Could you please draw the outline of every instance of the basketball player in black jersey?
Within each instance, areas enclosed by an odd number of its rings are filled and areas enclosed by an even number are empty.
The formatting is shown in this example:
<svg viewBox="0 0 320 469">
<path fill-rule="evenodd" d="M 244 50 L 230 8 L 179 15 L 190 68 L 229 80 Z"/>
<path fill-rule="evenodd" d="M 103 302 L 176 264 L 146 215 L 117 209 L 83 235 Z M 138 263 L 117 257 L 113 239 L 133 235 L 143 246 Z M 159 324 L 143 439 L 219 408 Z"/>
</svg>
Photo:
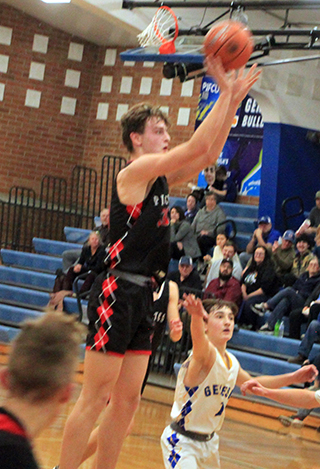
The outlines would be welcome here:
<svg viewBox="0 0 320 469">
<path fill-rule="evenodd" d="M 242 72 L 226 74 L 219 59 L 210 58 L 207 63 L 208 73 L 213 76 L 220 89 L 220 97 L 204 121 L 187 142 L 169 150 L 170 139 L 167 128 L 167 120 L 160 110 L 146 105 L 135 106 L 122 118 L 122 136 L 130 154 L 130 163 L 118 173 L 110 210 L 110 236 L 111 246 L 108 251 L 107 263 L 108 271 L 97 278 L 91 293 L 88 306 L 89 330 L 84 367 L 84 381 L 81 394 L 66 424 L 62 447 L 60 469 L 77 469 L 84 453 L 92 428 L 110 396 L 112 396 L 101 420 L 98 435 L 98 444 L 95 467 L 101 469 L 114 469 L 116 464 L 127 429 L 139 404 L 141 387 L 145 374 L 150 353 L 150 328 L 152 321 L 152 289 L 150 278 L 154 272 L 160 269 L 166 271 L 169 258 L 169 201 L 168 186 L 178 185 L 193 178 L 204 168 L 215 163 L 227 138 L 237 108 L 260 75 L 253 66 L 245 77 Z"/>
</svg>

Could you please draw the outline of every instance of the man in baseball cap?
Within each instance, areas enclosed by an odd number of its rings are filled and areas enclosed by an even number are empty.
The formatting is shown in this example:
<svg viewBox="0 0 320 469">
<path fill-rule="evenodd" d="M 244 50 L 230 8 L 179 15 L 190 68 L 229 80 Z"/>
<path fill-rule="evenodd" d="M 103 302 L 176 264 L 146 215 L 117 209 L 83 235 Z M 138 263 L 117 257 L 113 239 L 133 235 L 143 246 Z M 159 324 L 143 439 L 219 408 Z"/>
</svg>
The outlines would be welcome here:
<svg viewBox="0 0 320 469">
<path fill-rule="evenodd" d="M 199 275 L 198 271 L 194 268 L 192 258 L 188 256 L 182 256 L 179 261 L 178 270 L 170 272 L 167 276 L 167 279 L 176 282 L 179 288 L 179 292 L 180 300 L 183 296 L 183 293 L 194 293 L 198 296 L 200 296 L 202 288 L 202 282 Z"/>
<path fill-rule="evenodd" d="M 283 236 L 274 242 L 272 248 L 272 258 L 275 264 L 276 272 L 279 277 L 282 284 L 284 283 L 284 276 L 291 271 L 295 254 L 294 241 L 295 243 L 295 234 L 292 230 L 288 230 L 284 232 Z"/>
<path fill-rule="evenodd" d="M 258 220 L 258 228 L 254 231 L 251 239 L 247 245 L 246 252 L 241 253 L 239 256 L 243 268 L 245 267 L 253 252 L 256 246 L 259 245 L 271 250 L 274 242 L 278 240 L 280 236 L 280 232 L 272 227 L 272 222 L 270 216 L 264 215 L 266 216 L 261 216 Z"/>
</svg>

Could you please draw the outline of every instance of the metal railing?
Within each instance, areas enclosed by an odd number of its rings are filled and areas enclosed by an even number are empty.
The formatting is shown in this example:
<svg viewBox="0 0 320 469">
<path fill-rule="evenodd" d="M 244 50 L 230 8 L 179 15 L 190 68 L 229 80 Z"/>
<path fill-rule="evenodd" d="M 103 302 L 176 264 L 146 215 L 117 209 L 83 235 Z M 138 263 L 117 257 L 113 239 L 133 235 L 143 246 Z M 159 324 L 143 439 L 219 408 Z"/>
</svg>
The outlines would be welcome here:
<svg viewBox="0 0 320 469">
<path fill-rule="evenodd" d="M 293 196 L 285 199 L 282 203 L 281 207 L 284 227 L 284 230 L 288 230 L 290 226 L 289 221 L 295 220 L 294 229 L 297 229 L 303 218 L 301 218 L 304 214 L 304 204 L 302 198 L 299 196 Z"/>
<path fill-rule="evenodd" d="M 94 228 L 94 217 L 99 214 L 101 208 L 109 205 L 112 190 L 117 172 L 125 165 L 126 160 L 121 157 L 107 155 L 103 157 L 100 177 L 95 169 L 78 165 L 74 167 L 70 178 L 71 182 L 68 187 L 67 179 L 50 175 L 46 175 L 42 178 L 39 198 L 33 189 L 25 187 L 14 186 L 10 189 L 7 200 L 0 200 L 0 237 L 1 247 L 17 250 L 32 251 L 32 238 L 37 237 L 58 240 L 65 240 L 63 229 L 66 225 L 89 229 Z"/>
</svg>

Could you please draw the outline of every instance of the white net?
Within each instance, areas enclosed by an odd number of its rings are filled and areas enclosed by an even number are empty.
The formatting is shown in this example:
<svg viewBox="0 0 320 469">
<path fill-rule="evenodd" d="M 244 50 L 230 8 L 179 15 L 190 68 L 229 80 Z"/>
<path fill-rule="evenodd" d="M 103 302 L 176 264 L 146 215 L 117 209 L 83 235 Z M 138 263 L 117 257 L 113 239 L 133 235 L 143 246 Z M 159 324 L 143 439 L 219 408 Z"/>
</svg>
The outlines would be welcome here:
<svg viewBox="0 0 320 469">
<path fill-rule="evenodd" d="M 159 46 L 167 42 L 172 41 L 175 37 L 177 25 L 177 21 L 175 16 L 171 10 L 166 8 L 160 7 L 157 11 L 151 22 L 146 29 L 137 36 L 139 43 L 141 47 L 152 46 Z"/>
</svg>

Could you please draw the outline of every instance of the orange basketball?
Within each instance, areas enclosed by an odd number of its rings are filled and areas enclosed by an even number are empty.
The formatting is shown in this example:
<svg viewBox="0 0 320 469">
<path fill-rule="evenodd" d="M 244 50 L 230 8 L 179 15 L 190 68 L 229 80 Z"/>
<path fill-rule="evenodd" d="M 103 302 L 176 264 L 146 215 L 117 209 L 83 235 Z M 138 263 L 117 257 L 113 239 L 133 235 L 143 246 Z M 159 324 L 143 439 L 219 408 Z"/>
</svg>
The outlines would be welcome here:
<svg viewBox="0 0 320 469">
<path fill-rule="evenodd" d="M 233 20 L 226 20 L 218 23 L 209 30 L 204 39 L 203 45 L 204 53 L 206 56 L 210 55 L 219 56 L 225 69 L 226 70 L 237 69 L 245 65 L 248 61 L 253 51 L 253 41 L 251 32 L 245 25 L 240 22 Z"/>
</svg>

